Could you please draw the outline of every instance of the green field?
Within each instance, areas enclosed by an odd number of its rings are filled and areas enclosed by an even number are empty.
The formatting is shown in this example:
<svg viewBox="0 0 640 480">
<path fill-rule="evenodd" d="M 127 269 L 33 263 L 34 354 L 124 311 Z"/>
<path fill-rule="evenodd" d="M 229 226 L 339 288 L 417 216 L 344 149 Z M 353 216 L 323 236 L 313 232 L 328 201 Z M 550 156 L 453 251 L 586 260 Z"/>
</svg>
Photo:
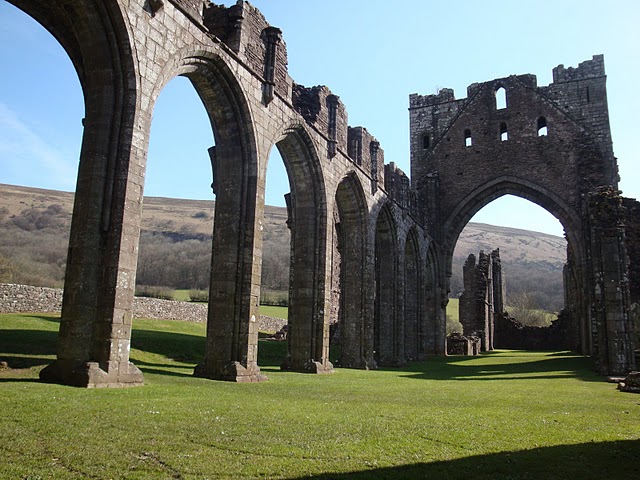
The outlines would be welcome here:
<svg viewBox="0 0 640 480">
<path fill-rule="evenodd" d="M 447 303 L 446 315 L 450 316 L 455 320 L 459 320 L 459 299 L 457 298 L 450 298 L 448 304 Z"/>
<path fill-rule="evenodd" d="M 59 318 L 46 315 L 0 315 L 0 358 L 12 368 L 0 370 L 0 452 L 0 479 L 231 479 L 252 478 L 381 479 L 385 478 L 538 479 L 640 479 L 640 396 L 620 392 L 593 373 L 589 359 L 567 353 L 501 351 L 476 357 L 442 357 L 396 369 L 369 371 L 339 369 L 332 375 L 318 376 L 280 371 L 277 366 L 285 353 L 285 342 L 260 341 L 259 362 L 270 381 L 259 384 L 237 384 L 194 378 L 191 371 L 204 352 L 204 324 L 136 319 L 132 336 L 131 360 L 144 371 L 146 386 L 126 389 L 86 389 L 42 384 L 36 379 L 40 369 L 53 359 Z"/>
<path fill-rule="evenodd" d="M 288 317 L 288 307 L 262 305 L 261 305 L 260 304 L 259 310 L 261 315 L 271 316 L 273 317 L 287 319 Z"/>
</svg>

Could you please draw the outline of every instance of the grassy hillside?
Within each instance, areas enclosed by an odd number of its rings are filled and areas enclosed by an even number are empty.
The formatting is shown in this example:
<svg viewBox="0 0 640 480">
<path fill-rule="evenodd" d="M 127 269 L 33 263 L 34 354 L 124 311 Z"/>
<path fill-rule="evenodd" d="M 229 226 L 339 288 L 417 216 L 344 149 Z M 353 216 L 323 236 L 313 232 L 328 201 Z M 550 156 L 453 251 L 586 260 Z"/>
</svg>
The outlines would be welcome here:
<svg viewBox="0 0 640 480">
<path fill-rule="evenodd" d="M 47 286 L 62 286 L 69 230 L 73 200 L 72 193 L 5 185 L 0 185 L 0 280 Z M 214 201 L 208 201 L 145 197 L 137 278 L 139 284 L 163 286 L 184 290 L 195 289 L 204 290 L 208 288 Z M 562 269 L 566 256 L 566 241 L 562 238 L 530 231 L 470 223 L 460 236 L 454 258 L 451 296 L 456 297 L 462 290 L 462 266 L 468 255 L 500 248 L 504 274 L 507 284 L 507 293 L 523 291 L 536 292 L 540 306 L 552 311 L 562 309 Z M 267 206 L 264 222 L 263 286 L 268 290 L 284 292 L 288 291 L 289 232 L 286 226 L 286 209 Z"/>
<path fill-rule="evenodd" d="M 237 384 L 194 378 L 191 372 L 204 353 L 204 324 L 135 320 L 132 336 L 131 360 L 143 370 L 146 386 L 127 389 L 85 389 L 38 383 L 38 371 L 53 359 L 59 318 L 45 315 L 0 315 L 0 358 L 10 366 L 0 371 L 2 394 L 0 478 L 106 479 L 301 478 L 358 480 L 422 478 L 475 479 L 605 479 L 640 479 L 640 409 L 636 395 L 621 393 L 593 373 L 589 359 L 565 353 L 500 351 L 476 357 L 440 357 L 396 369 L 373 371 L 339 369 L 332 375 L 315 375 L 281 372 L 277 366 L 285 353 L 285 342 L 259 342 L 259 362 L 270 381 L 259 384 Z"/>
</svg>

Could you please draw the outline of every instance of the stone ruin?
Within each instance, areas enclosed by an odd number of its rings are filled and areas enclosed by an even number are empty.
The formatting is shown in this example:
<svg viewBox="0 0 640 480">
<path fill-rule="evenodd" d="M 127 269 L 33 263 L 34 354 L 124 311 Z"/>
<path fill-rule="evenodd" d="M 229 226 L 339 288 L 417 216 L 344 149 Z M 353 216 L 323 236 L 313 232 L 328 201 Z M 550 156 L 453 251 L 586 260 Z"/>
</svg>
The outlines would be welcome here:
<svg viewBox="0 0 640 480">
<path fill-rule="evenodd" d="M 540 87 L 534 75 L 515 75 L 469 86 L 466 98 L 457 99 L 452 89 L 442 89 L 435 95 L 409 96 L 411 178 L 385 159 L 383 147 L 364 126 L 349 126 L 346 105 L 326 86 L 303 87 L 289 76 L 287 48 L 282 31 L 269 23 L 259 10 L 242 0 L 228 7 L 201 0 L 66 0 L 62 2 L 8 0 L 43 25 L 64 47 L 77 71 L 85 98 L 85 115 L 56 360 L 41 372 L 41 380 L 86 387 L 143 385 L 143 373 L 129 360 L 133 301 L 145 171 L 152 113 L 159 94 L 170 79 L 182 74 L 190 79 L 210 116 L 216 145 L 209 149 L 216 200 L 205 357 L 194 373 L 205 378 L 241 382 L 265 381 L 257 362 L 259 302 L 266 165 L 273 146 L 280 151 L 290 179 L 289 216 L 291 247 L 287 370 L 322 374 L 334 371 L 329 358 L 330 322 L 339 322 L 342 367 L 373 368 L 446 354 L 445 315 L 455 242 L 465 225 L 477 211 L 501 195 L 512 194 L 531 200 L 557 217 L 565 228 L 569 247 L 566 274 L 567 306 L 578 327 L 579 351 L 593 357 L 599 373 L 626 373 L 635 367 L 623 200 L 617 191 L 618 174 L 609 125 L 604 58 L 599 54 L 575 67 L 556 66 L 551 85 Z M 485 323 L 473 325 L 486 348 L 492 348 L 495 333 Z M 496 104 L 496 93 L 504 97 L 504 104 Z"/>
<path fill-rule="evenodd" d="M 464 291 L 459 299 L 459 315 L 464 334 L 479 337 L 481 341 L 481 351 L 490 351 L 494 349 L 494 328 L 496 315 L 502 315 L 504 311 L 504 283 L 500 258 L 499 248 L 488 254 L 480 251 L 477 262 L 474 254 L 469 255 L 463 267 L 463 273 Z"/>
<path fill-rule="evenodd" d="M 473 335 L 463 335 L 458 333 L 454 333 L 447 337 L 447 355 L 459 355 L 472 356 L 479 355 L 482 350 L 480 337 Z"/>
</svg>

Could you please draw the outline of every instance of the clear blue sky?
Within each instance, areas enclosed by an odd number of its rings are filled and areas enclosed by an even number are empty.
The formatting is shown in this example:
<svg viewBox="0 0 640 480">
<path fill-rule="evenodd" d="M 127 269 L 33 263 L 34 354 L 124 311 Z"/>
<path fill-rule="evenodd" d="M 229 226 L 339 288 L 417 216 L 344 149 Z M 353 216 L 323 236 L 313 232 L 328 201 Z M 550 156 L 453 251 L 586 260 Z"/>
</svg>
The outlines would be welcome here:
<svg viewBox="0 0 640 480">
<path fill-rule="evenodd" d="M 405 0 L 401 3 L 379 0 L 326 0 L 316 2 L 296 0 L 256 0 L 252 3 L 262 10 L 270 24 L 282 28 L 289 55 L 289 72 L 296 82 L 309 86 L 325 84 L 346 104 L 350 126 L 363 125 L 381 142 L 387 162 L 393 161 L 409 173 L 408 97 L 410 93 L 431 94 L 444 87 L 454 88 L 457 98 L 465 97 L 467 85 L 513 74 L 534 73 L 540 86 L 551 82 L 551 69 L 557 65 L 574 66 L 596 54 L 604 54 L 608 80 L 608 95 L 613 141 L 622 179 L 620 186 L 626 196 L 640 198 L 640 171 L 637 167 L 637 114 L 640 110 L 640 98 L 637 87 L 640 76 L 640 1 L 602 0 L 511 2 Z M 0 157 L 0 182 L 46 188 L 74 190 L 82 130 L 83 104 L 79 83 L 68 57 L 52 37 L 38 25 L 4 0 L 0 0 Z M 206 150 L 214 141 L 203 107 L 187 79 L 179 78 L 172 81 L 161 94 L 154 113 L 145 190 L 146 195 L 206 199 L 212 197 L 209 187 L 211 174 Z M 543 210 L 522 200 L 504 198 L 483 209 L 473 220 L 562 235 L 561 225 Z M 288 189 L 286 176 L 278 158 L 272 157 L 268 179 L 267 203 L 283 205 L 282 196 Z"/>
</svg>

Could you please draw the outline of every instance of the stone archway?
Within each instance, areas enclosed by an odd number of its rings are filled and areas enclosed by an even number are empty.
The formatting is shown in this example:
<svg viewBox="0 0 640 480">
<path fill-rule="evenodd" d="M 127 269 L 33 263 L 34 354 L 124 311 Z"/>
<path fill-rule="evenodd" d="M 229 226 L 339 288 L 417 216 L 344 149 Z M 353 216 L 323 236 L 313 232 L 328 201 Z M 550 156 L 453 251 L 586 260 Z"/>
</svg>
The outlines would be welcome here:
<svg viewBox="0 0 640 480">
<path fill-rule="evenodd" d="M 540 186 L 521 178 L 513 177 L 502 177 L 478 188 L 469 194 L 447 220 L 444 227 L 446 232 L 443 244 L 447 268 L 447 277 L 451 277 L 453 254 L 458 237 L 468 222 L 476 213 L 494 200 L 505 195 L 513 195 L 530 201 L 546 210 L 557 218 L 564 228 L 568 244 L 568 252 L 572 252 L 574 264 L 579 265 L 585 265 L 585 240 L 581 233 L 583 228 L 580 217 L 560 198 L 552 192 Z M 569 335 L 580 339 L 579 351 L 586 355 L 592 354 L 588 307 L 583 302 L 574 306 L 575 314 L 574 330 Z M 582 268 L 577 268 L 574 277 L 577 291 L 583 291 L 585 287 L 585 280 Z"/>
<path fill-rule="evenodd" d="M 400 291 L 399 274 L 398 270 L 399 254 L 397 247 L 397 229 L 389 205 L 385 204 L 380 211 L 376 223 L 375 246 L 375 291 L 374 314 L 374 349 L 376 362 L 382 366 L 396 366 L 404 362 L 403 345 L 403 327 L 398 306 L 402 304 L 399 298 Z"/>
<path fill-rule="evenodd" d="M 426 353 L 425 348 L 425 339 L 428 335 L 426 326 L 428 313 L 422 307 L 423 288 L 420 255 L 415 230 L 411 229 L 407 236 L 404 251 L 404 352 L 405 358 L 410 361 L 423 358 Z"/>
<path fill-rule="evenodd" d="M 213 187 L 216 199 L 212 248 L 211 273 L 205 359 L 195 370 L 195 375 L 208 378 L 241 382 L 255 382 L 265 380 L 257 364 L 258 330 L 257 325 L 260 282 L 259 255 L 260 241 L 256 238 L 261 218 L 257 211 L 259 174 L 257 150 L 253 124 L 245 94 L 229 68 L 221 58 L 215 55 L 201 52 L 184 57 L 182 66 L 174 73 L 188 76 L 202 100 L 211 122 L 216 145 L 209 149 L 214 176 Z"/>
<path fill-rule="evenodd" d="M 373 334 L 371 322 L 365 314 L 367 291 L 366 251 L 367 245 L 367 209 L 363 187 L 355 173 L 351 173 L 344 178 L 337 187 L 335 199 L 339 221 L 336 227 L 338 231 L 338 249 L 340 253 L 340 297 L 339 318 L 341 337 L 341 349 L 340 366 L 352 368 L 375 368 L 375 361 L 372 357 L 373 353 Z"/>
<path fill-rule="evenodd" d="M 288 199 L 288 225 L 291 231 L 291 252 L 289 302 L 288 356 L 282 368 L 296 371 L 318 373 L 329 373 L 334 370 L 329 358 L 329 309 L 326 303 L 328 285 L 326 272 L 327 266 L 327 203 L 320 163 L 313 143 L 302 125 L 297 125 L 286 130 L 282 138 L 276 145 L 282 157 L 289 178 L 290 192 Z"/>
<path fill-rule="evenodd" d="M 456 99 L 451 89 L 443 89 L 436 95 L 410 97 L 412 174 L 429 228 L 442 248 L 442 260 L 450 276 L 452 252 L 458 235 L 474 213 L 494 199 L 509 193 L 530 200 L 552 213 L 564 226 L 573 262 L 573 283 L 575 288 L 569 303 L 575 310 L 581 325 L 581 350 L 594 356 L 598 370 L 604 373 L 627 372 L 634 363 L 627 310 L 626 257 L 622 229 L 617 219 L 622 208 L 614 205 L 618 179 L 609 126 L 603 56 L 595 56 L 575 68 L 556 67 L 553 72 L 553 84 L 538 88 L 535 75 L 517 75 L 471 85 L 466 99 Z M 603 288 L 602 280 L 608 278 L 610 289 Z"/>
<path fill-rule="evenodd" d="M 66 272 L 61 323 L 56 361 L 41 372 L 41 380 L 80 386 L 123 385 L 138 385 L 143 383 L 142 373 L 129 361 L 131 317 L 135 271 L 135 257 L 133 244 L 137 243 L 137 232 L 128 232 L 128 225 L 135 224 L 135 213 L 128 210 L 127 205 L 141 202 L 141 189 L 128 188 L 121 178 L 136 177 L 132 183 L 141 185 L 140 174 L 136 169 L 137 159 L 133 152 L 138 145 L 132 135 L 138 91 L 134 73 L 134 62 L 125 21 L 118 6 L 79 0 L 60 2 L 26 1 L 12 2 L 46 28 L 61 44 L 73 62 L 82 86 L 85 102 L 84 131 L 81 150 Z"/>
</svg>

